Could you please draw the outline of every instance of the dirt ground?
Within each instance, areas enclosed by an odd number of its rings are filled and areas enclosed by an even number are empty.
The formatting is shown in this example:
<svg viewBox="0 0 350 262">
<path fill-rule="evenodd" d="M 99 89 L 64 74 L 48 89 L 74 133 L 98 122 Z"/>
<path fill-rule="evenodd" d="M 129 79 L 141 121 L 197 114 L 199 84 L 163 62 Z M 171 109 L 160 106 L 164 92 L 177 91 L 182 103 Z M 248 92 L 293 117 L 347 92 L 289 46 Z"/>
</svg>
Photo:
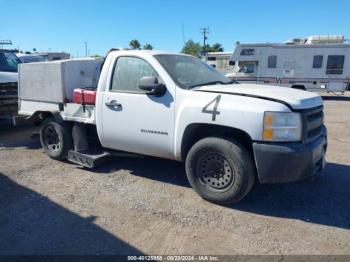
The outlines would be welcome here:
<svg viewBox="0 0 350 262">
<path fill-rule="evenodd" d="M 325 97 L 326 122 L 329 134 L 328 164 L 326 170 L 312 179 L 291 184 L 277 185 L 255 185 L 251 193 L 240 203 L 230 207 L 222 207 L 204 201 L 189 187 L 182 164 L 156 158 L 116 158 L 93 171 L 85 170 L 73 164 L 51 160 L 42 151 L 39 140 L 30 138 L 35 127 L 11 127 L 3 120 L 0 125 L 0 254 L 183 254 L 210 254 L 214 255 L 237 254 L 350 254 L 350 92 L 345 97 Z"/>
</svg>

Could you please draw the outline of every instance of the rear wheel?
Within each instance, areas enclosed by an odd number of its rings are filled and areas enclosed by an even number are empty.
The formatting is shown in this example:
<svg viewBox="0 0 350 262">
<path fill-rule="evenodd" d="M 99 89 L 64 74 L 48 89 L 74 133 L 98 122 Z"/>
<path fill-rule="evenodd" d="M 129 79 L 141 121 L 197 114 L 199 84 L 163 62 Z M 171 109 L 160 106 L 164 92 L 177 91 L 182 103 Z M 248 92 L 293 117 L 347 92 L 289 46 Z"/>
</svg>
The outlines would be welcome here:
<svg viewBox="0 0 350 262">
<path fill-rule="evenodd" d="M 71 133 L 71 128 L 69 124 L 65 123 L 57 123 L 54 119 L 50 118 L 45 120 L 42 125 L 40 132 L 40 139 L 42 147 L 47 155 L 51 158 L 58 160 L 62 160 L 67 158 L 68 151 L 73 148 L 73 145 Z"/>
<path fill-rule="evenodd" d="M 213 137 L 209 137 L 198 141 L 190 150 L 186 159 L 186 171 L 188 179 L 191 185 L 201 197 L 209 201 L 221 204 L 229 204 L 237 202 L 246 196 L 251 189 L 253 185 L 255 177 L 254 164 L 246 148 L 236 141 L 230 139 L 226 139 Z"/>
</svg>

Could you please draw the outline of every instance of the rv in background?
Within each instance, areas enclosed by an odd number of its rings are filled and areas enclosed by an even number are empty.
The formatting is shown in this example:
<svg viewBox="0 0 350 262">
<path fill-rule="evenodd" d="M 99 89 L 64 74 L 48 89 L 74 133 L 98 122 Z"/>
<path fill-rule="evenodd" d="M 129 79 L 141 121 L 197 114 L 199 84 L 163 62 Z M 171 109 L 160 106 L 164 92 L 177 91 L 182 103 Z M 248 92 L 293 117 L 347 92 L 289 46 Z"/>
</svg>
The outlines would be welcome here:
<svg viewBox="0 0 350 262">
<path fill-rule="evenodd" d="M 350 77 L 350 44 L 346 44 L 343 36 L 313 36 L 306 39 L 293 39 L 288 41 L 283 44 L 238 44 L 230 60 L 234 67 L 233 71 L 225 76 L 233 80 L 240 82 L 260 83 L 277 85 L 319 92 L 343 92 L 349 87 Z"/>
<path fill-rule="evenodd" d="M 202 60 L 206 62 L 210 65 L 215 68 L 220 72 L 224 74 L 227 74 L 233 71 L 234 67 L 233 68 L 234 63 L 230 62 L 231 55 L 232 57 L 232 52 L 207 52 L 209 53 L 205 53 L 202 57 Z"/>
</svg>

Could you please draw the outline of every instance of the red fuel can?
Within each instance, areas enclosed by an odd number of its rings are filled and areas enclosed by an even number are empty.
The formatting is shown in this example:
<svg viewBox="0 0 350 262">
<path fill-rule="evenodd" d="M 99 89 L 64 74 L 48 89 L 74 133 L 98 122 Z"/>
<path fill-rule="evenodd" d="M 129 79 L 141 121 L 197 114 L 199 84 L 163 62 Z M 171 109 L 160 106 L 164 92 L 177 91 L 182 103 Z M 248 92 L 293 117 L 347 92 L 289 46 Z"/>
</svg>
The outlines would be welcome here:
<svg viewBox="0 0 350 262">
<path fill-rule="evenodd" d="M 76 88 L 78 89 L 74 89 L 73 94 L 73 103 L 91 105 L 95 105 L 96 99 L 96 90 L 80 88 Z"/>
</svg>

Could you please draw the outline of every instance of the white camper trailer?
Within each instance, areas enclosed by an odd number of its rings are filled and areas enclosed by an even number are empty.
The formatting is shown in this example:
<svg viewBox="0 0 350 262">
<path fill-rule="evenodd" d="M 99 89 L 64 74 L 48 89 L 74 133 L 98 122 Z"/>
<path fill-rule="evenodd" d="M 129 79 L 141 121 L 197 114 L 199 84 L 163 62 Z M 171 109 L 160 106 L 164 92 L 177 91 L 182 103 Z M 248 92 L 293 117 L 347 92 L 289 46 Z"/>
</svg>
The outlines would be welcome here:
<svg viewBox="0 0 350 262">
<path fill-rule="evenodd" d="M 288 41 L 283 44 L 237 44 L 230 61 L 234 66 L 233 71 L 225 75 L 234 81 L 242 82 L 259 83 L 277 85 L 319 92 L 343 92 L 349 87 L 350 77 L 350 44 L 346 44 L 343 36 L 313 36 L 306 39 L 293 39 Z"/>
</svg>

